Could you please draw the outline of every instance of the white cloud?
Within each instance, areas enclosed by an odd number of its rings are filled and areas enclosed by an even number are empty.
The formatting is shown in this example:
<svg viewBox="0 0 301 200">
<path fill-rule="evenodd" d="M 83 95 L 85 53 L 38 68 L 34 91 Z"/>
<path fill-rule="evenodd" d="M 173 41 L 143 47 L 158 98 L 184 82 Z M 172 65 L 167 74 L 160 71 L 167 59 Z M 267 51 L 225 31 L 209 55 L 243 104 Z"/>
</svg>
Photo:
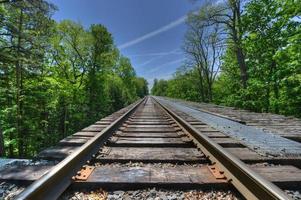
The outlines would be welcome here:
<svg viewBox="0 0 301 200">
<path fill-rule="evenodd" d="M 183 23 L 184 23 L 187 16 L 185 15 L 170 23 L 157 29 L 139 37 L 127 42 L 123 44 L 118 46 L 119 49 L 123 49 L 131 46 L 136 44 L 153 37 L 157 35 L 162 33 L 163 32 L 167 31 Z"/>
</svg>

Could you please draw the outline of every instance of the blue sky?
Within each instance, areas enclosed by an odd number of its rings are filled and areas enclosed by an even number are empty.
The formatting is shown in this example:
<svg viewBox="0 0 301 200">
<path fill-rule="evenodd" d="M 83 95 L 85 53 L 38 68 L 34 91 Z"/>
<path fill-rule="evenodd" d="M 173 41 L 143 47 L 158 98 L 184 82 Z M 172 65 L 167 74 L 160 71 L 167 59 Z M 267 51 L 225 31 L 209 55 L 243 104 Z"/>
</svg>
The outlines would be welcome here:
<svg viewBox="0 0 301 200">
<path fill-rule="evenodd" d="M 48 0 L 58 6 L 59 10 L 54 13 L 53 17 L 56 21 L 60 21 L 64 19 L 70 19 L 74 21 L 79 22 L 88 28 L 90 24 L 99 23 L 105 25 L 112 34 L 114 38 L 115 43 L 119 48 L 122 54 L 130 59 L 136 71 L 137 75 L 146 78 L 151 86 L 153 78 L 170 78 L 177 68 L 180 66 L 184 59 L 184 55 L 181 49 L 185 32 L 187 27 L 184 22 L 186 14 L 197 9 L 202 1 L 190 0 Z"/>
</svg>

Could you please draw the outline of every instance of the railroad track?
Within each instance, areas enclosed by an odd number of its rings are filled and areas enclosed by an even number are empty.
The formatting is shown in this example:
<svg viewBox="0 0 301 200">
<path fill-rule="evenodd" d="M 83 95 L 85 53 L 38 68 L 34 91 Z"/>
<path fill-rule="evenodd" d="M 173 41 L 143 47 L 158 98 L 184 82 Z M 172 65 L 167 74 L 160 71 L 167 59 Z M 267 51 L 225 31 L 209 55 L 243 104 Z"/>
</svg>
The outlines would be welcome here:
<svg viewBox="0 0 301 200">
<path fill-rule="evenodd" d="M 150 187 L 179 189 L 190 188 L 234 188 L 247 199 L 290 199 L 282 189 L 300 189 L 301 178 L 300 157 L 286 158 L 272 158 L 258 155 L 246 148 L 240 143 L 194 118 L 167 106 L 157 98 L 147 97 L 139 101 L 63 140 L 55 147 L 42 152 L 37 156 L 43 159 L 61 161 L 54 166 L 45 167 L 33 166 L 5 170 L 0 172 L 3 180 L 36 180 L 15 198 L 18 199 L 56 199 L 66 190 L 71 187 L 76 189 L 85 188 L 133 189 Z M 24 171 L 37 173 L 28 178 L 24 175 Z M 163 164 L 159 167 L 157 163 Z"/>
</svg>

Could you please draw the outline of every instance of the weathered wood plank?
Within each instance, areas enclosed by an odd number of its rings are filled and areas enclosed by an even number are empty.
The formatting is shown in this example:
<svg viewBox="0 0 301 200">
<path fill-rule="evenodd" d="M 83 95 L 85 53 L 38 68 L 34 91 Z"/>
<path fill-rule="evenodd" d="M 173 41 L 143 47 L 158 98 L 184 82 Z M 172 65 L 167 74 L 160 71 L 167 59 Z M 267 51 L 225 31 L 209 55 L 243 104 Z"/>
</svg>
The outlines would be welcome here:
<svg viewBox="0 0 301 200">
<path fill-rule="evenodd" d="M 214 177 L 206 166 L 200 167 L 192 167 L 188 166 L 174 167 L 162 168 L 146 166 L 144 167 L 119 167 L 101 166 L 103 167 L 98 167 L 94 170 L 85 183 L 102 184 L 159 184 L 170 184 L 174 183 L 179 184 L 197 184 L 201 185 L 204 184 L 213 184 L 224 183 L 224 180 L 219 180 Z"/>
<path fill-rule="evenodd" d="M 268 180 L 283 188 L 291 188 L 289 189 L 295 188 L 299 188 L 300 190 L 301 180 L 301 169 L 297 168 L 293 166 L 281 165 L 283 166 L 251 166 L 253 169 Z"/>
<path fill-rule="evenodd" d="M 181 137 L 175 132 L 122 132 L 114 134 L 114 135 L 121 137 L 141 137 L 139 138 L 145 137 L 149 137 L 153 138 L 160 137 L 164 138 L 165 137 L 170 138 L 174 138 Z"/>
<path fill-rule="evenodd" d="M 115 146 L 122 147 L 184 147 L 188 148 L 189 147 L 193 147 L 193 143 L 191 142 L 182 140 L 182 138 L 152 138 L 146 137 L 142 138 L 130 137 L 115 137 L 110 141 L 109 146 L 117 147 Z"/>
<path fill-rule="evenodd" d="M 206 160 L 203 154 L 195 148 L 178 148 L 170 147 L 162 148 L 156 147 L 152 148 L 124 147 L 111 147 L 109 154 L 103 157 L 98 155 L 97 159 L 107 161 L 130 161 L 134 162 L 135 161 L 140 162 L 144 161 L 149 162 L 173 162 L 177 161 L 182 162 L 203 162 Z"/>
<path fill-rule="evenodd" d="M 76 146 L 54 146 L 56 147 L 49 148 L 42 151 L 37 155 L 38 158 L 48 160 L 62 160 L 73 152 L 80 147 Z"/>
<path fill-rule="evenodd" d="M 47 166 L 12 166 L 8 168 L 1 169 L 0 172 L 0 180 L 4 181 L 7 180 L 16 180 L 29 181 L 33 181 L 39 178 L 48 172 L 53 166 L 49 166 L 51 165 Z"/>
<path fill-rule="evenodd" d="M 125 137 L 121 137 L 116 139 L 118 140 L 114 143 L 121 144 L 134 144 L 138 143 L 145 144 L 167 144 L 171 143 L 176 144 L 182 144 L 184 143 L 182 139 L 180 138 L 141 138 Z"/>
<path fill-rule="evenodd" d="M 121 131 L 128 132 L 174 132 L 176 131 L 175 128 L 171 127 L 167 127 L 163 128 L 159 127 L 154 127 L 150 128 L 127 128 Z"/>
<path fill-rule="evenodd" d="M 251 149 L 245 148 L 225 148 L 225 150 L 229 151 L 231 153 L 240 159 L 240 160 L 245 161 L 254 161 L 258 160 L 259 161 L 264 159 L 265 158 L 261 156 L 255 152 L 250 150 Z"/>
<path fill-rule="evenodd" d="M 58 144 L 58 145 L 69 146 L 80 146 L 87 142 L 87 141 L 92 138 L 90 137 L 75 136 L 71 135 L 66 138 L 62 139 Z"/>
<path fill-rule="evenodd" d="M 238 141 L 234 139 L 230 138 L 210 138 L 214 141 L 223 147 L 233 147 L 231 148 L 238 147 L 246 147 Z"/>
<path fill-rule="evenodd" d="M 147 129 L 153 128 L 157 129 L 162 128 L 169 128 L 172 126 L 169 124 L 163 124 L 165 125 L 159 124 L 140 124 L 142 125 L 138 124 L 140 125 L 133 124 L 129 124 L 128 123 L 127 128 L 138 128 L 136 129 L 140 128 Z"/>
<path fill-rule="evenodd" d="M 142 119 L 136 118 L 138 119 L 130 119 L 130 122 L 136 123 L 134 122 L 141 123 L 139 122 L 144 123 L 146 122 L 151 123 L 157 123 L 164 122 L 168 122 L 168 120 L 166 119 L 160 119 L 156 118 L 152 119 Z"/>
<path fill-rule="evenodd" d="M 105 121 L 101 121 L 103 120 L 95 122 L 95 125 L 110 125 L 111 123 L 112 122 Z"/>
<path fill-rule="evenodd" d="M 85 131 L 82 131 L 78 132 L 72 135 L 74 136 L 78 136 L 81 137 L 79 136 L 88 137 L 95 137 L 93 136 L 97 135 L 98 132 Z"/>
<path fill-rule="evenodd" d="M 131 122 L 127 122 L 131 125 L 168 125 L 171 123 L 167 121 L 129 121 Z"/>
<path fill-rule="evenodd" d="M 108 126 L 106 125 L 92 125 L 87 127 L 83 129 L 82 130 L 82 131 L 97 132 L 103 131 L 102 130 L 106 127 Z"/>
<path fill-rule="evenodd" d="M 220 132 L 206 132 L 202 131 L 201 133 L 211 138 L 228 138 L 230 137 Z"/>
</svg>

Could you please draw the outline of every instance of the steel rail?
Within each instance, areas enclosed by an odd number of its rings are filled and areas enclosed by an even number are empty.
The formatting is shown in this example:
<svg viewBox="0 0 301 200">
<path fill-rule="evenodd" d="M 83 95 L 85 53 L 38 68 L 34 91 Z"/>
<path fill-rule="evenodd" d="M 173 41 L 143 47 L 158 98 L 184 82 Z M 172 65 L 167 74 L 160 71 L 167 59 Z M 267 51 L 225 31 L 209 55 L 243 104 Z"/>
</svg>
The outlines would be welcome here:
<svg viewBox="0 0 301 200">
<path fill-rule="evenodd" d="M 187 133 L 188 133 L 197 145 L 210 160 L 213 163 L 217 164 L 218 168 L 223 171 L 229 182 L 247 199 L 282 200 L 292 199 L 287 195 L 282 190 L 272 183 L 268 181 L 258 174 L 251 169 L 244 163 L 235 156 L 227 151 L 207 136 L 203 134 L 174 112 L 166 106 L 161 103 L 157 98 L 152 97 L 185 131 Z"/>
<path fill-rule="evenodd" d="M 129 117 L 146 98 L 144 98 L 134 104 L 133 107 L 108 126 L 92 138 L 82 146 L 59 163 L 55 166 L 47 173 L 27 187 L 27 188 L 16 197 L 17 200 L 50 200 L 57 199 L 66 189 L 72 182 L 72 178 L 76 173 L 93 155 L 99 151 L 99 149 L 117 128 L 121 126 L 124 121 Z"/>
</svg>

